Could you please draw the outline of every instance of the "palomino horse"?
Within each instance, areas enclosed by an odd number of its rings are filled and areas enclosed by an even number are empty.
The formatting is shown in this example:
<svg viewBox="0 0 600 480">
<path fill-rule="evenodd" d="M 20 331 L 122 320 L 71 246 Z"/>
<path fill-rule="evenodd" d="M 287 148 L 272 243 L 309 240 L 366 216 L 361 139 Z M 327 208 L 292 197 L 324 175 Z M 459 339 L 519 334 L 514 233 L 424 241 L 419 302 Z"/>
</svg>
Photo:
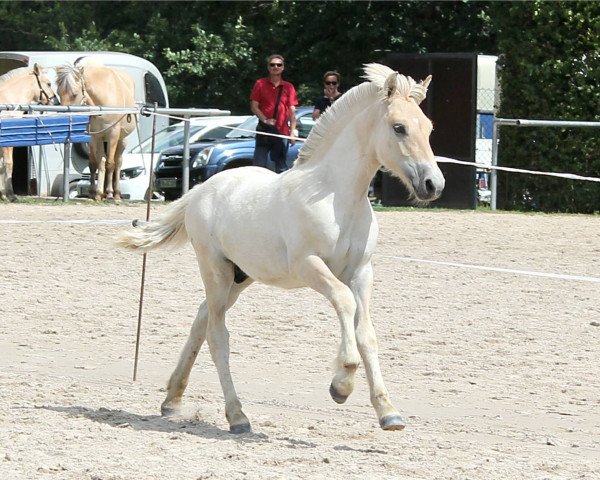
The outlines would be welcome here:
<svg viewBox="0 0 600 480">
<path fill-rule="evenodd" d="M 0 77 L 0 103 L 13 104 L 28 104 L 32 102 L 36 102 L 47 105 L 51 103 L 58 104 L 58 99 L 54 92 L 44 70 L 36 63 L 33 68 L 25 67 L 18 68 L 10 71 Z M 13 147 L 0 147 L 0 199 L 16 200 L 12 184 L 13 160 Z M 10 116 L 21 116 L 21 112 L 11 112 Z"/>
<path fill-rule="evenodd" d="M 330 394 L 336 402 L 343 403 L 353 390 L 355 373 L 362 357 L 369 385 L 371 400 L 381 427 L 386 430 L 400 430 L 406 425 L 391 401 L 380 371 L 375 332 L 368 312 L 373 280 L 371 261 L 379 230 L 367 195 L 370 182 L 379 168 L 384 167 L 399 177 L 419 202 L 437 199 L 444 188 L 445 180 L 436 163 L 428 139 L 433 126 L 418 105 L 425 97 L 430 77 L 420 84 L 380 64 L 368 64 L 365 69 L 368 81 L 352 88 L 323 115 L 310 134 L 293 168 L 280 175 L 259 167 L 246 167 L 226 171 L 197 186 L 173 204 L 157 220 L 118 235 L 117 245 L 143 253 L 165 245 L 180 245 L 189 238 L 195 250 L 206 293 L 177 366 L 169 380 L 166 397 L 161 408 L 163 415 L 175 413 L 179 409 L 192 367 L 203 341 L 207 339 L 211 355 L 217 369 L 225 399 L 225 412 L 232 434 L 250 431 L 250 425 L 235 391 L 229 367 L 229 337 L 224 314 L 234 304 L 240 293 L 254 281 L 285 288 L 311 287 L 329 300 L 337 313 L 341 327 L 341 343 L 337 357 L 337 368 L 330 387 Z"/>
<path fill-rule="evenodd" d="M 134 90 L 134 83 L 130 76 L 121 71 L 103 66 L 97 61 L 84 58 L 79 60 L 75 66 L 63 65 L 56 68 L 58 92 L 63 105 L 80 105 L 122 107 L 135 107 Z M 123 151 L 126 145 L 126 138 L 135 128 L 136 117 L 130 114 L 105 114 L 90 116 L 90 132 L 91 136 L 89 161 L 90 175 L 90 197 L 99 200 L 103 198 L 120 200 L 119 182 Z M 96 189 L 96 171 L 98 171 L 98 185 Z"/>
</svg>

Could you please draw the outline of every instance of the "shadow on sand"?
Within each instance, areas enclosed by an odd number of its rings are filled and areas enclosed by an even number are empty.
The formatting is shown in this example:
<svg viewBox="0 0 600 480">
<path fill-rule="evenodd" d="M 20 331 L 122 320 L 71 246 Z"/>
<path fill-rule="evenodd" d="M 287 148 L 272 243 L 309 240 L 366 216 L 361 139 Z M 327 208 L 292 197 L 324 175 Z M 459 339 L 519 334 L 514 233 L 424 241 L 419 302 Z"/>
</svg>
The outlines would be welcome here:
<svg viewBox="0 0 600 480">
<path fill-rule="evenodd" d="M 71 406 L 67 407 L 46 405 L 41 408 L 74 417 L 81 417 L 117 428 L 129 428 L 139 431 L 152 431 L 176 434 L 183 433 L 209 439 L 235 440 L 241 443 L 266 442 L 270 441 L 267 435 L 260 433 L 231 434 L 228 430 L 224 430 L 202 420 L 179 417 L 163 417 L 159 415 L 141 415 L 121 410 L 115 410 L 104 408 L 93 409 L 80 406 Z"/>
</svg>

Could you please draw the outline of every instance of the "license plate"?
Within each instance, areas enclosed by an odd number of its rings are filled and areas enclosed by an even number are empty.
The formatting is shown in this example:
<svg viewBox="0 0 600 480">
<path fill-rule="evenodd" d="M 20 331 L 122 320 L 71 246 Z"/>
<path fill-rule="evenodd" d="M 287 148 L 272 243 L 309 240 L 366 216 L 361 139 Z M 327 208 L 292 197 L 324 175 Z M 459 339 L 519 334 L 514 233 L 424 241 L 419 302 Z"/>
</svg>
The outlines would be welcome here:
<svg viewBox="0 0 600 480">
<path fill-rule="evenodd" d="M 157 178 L 156 182 L 158 187 L 161 188 L 175 188 L 177 185 L 177 179 L 175 178 Z"/>
</svg>

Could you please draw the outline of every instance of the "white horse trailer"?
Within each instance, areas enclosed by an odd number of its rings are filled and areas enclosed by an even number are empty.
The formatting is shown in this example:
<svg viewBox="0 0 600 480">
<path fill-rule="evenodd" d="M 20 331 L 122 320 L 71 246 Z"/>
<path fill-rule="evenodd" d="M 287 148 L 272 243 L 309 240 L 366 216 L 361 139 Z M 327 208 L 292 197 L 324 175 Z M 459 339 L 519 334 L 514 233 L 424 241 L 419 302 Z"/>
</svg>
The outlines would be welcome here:
<svg viewBox="0 0 600 480">
<path fill-rule="evenodd" d="M 155 106 L 169 108 L 167 90 L 162 75 L 152 63 L 144 59 L 130 54 L 114 52 L 88 52 L 14 51 L 12 52 L 0 52 L 0 75 L 16 68 L 38 64 L 48 69 L 48 75 L 56 92 L 55 80 L 56 76 L 55 67 L 67 63 L 74 64 L 80 57 L 94 57 L 107 66 L 116 68 L 127 73 L 133 78 L 135 86 L 135 100 L 140 105 Z M 29 147 L 14 147 L 14 158 L 13 187 L 18 195 L 34 194 L 54 196 L 63 196 L 63 160 L 64 150 L 63 145 L 46 145 Z M 82 172 L 88 165 L 87 144 L 74 144 L 71 161 L 70 176 L 70 188 L 74 193 L 77 181 L 82 177 Z M 139 137 L 137 129 L 128 137 L 127 142 L 131 145 L 145 139 L 151 135 L 153 118 L 140 116 L 139 121 Z M 157 130 L 167 127 L 169 122 L 166 117 L 157 117 Z"/>
</svg>

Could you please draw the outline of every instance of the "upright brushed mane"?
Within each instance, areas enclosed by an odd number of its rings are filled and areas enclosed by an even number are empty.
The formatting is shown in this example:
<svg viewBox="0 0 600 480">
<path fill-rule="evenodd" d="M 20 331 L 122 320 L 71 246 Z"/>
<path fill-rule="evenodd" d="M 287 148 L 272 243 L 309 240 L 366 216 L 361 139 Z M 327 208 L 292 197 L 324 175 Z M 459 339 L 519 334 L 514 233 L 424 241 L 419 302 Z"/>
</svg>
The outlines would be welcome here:
<svg viewBox="0 0 600 480">
<path fill-rule="evenodd" d="M 299 165 L 309 160 L 319 148 L 324 138 L 334 134 L 346 126 L 346 122 L 337 120 L 347 119 L 359 113 L 372 104 L 379 101 L 383 102 L 389 94 L 385 88 L 385 81 L 393 74 L 397 74 L 396 94 L 405 97 L 412 97 L 418 105 L 426 97 L 427 86 L 419 83 L 410 77 L 399 74 L 387 66 L 375 63 L 371 63 L 364 66 L 364 76 L 368 81 L 352 88 L 346 93 L 321 115 L 301 149 L 299 155 L 294 164 Z"/>
<path fill-rule="evenodd" d="M 396 87 L 399 94 L 404 97 L 411 97 L 419 104 L 425 99 L 427 91 L 427 86 L 417 82 L 409 76 L 405 76 L 396 72 L 387 66 L 375 63 L 365 64 L 363 79 L 365 78 L 372 82 L 380 88 L 383 96 L 388 95 L 384 90 L 384 84 L 390 75 L 396 73 L 397 77 Z"/>
<path fill-rule="evenodd" d="M 319 147 L 324 138 L 334 134 L 339 130 L 344 129 L 346 122 L 339 122 L 338 119 L 349 118 L 362 111 L 368 106 L 378 100 L 376 84 L 365 82 L 352 88 L 323 113 L 315 125 L 301 149 L 299 155 L 294 164 L 302 164 L 312 157 L 314 153 Z"/>
</svg>

